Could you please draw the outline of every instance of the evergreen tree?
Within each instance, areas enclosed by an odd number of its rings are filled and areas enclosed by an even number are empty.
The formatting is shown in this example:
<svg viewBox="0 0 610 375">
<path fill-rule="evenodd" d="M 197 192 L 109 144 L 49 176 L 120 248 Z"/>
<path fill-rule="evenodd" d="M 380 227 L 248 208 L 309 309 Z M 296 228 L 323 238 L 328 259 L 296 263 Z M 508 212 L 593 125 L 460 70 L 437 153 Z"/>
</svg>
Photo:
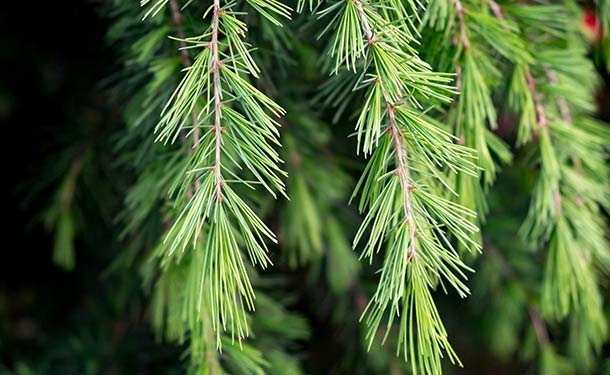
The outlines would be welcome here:
<svg viewBox="0 0 610 375">
<path fill-rule="evenodd" d="M 609 126 L 596 119 L 595 93 L 600 85 L 600 72 L 610 71 L 610 1 L 584 5 L 571 1 L 538 2 L 457 0 L 367 0 L 283 2 L 279 0 L 143 0 L 139 3 L 117 0 L 106 3 L 103 13 L 113 21 L 107 38 L 122 57 L 122 68 L 105 83 L 123 114 L 123 124 L 102 152 L 89 146 L 70 153 L 71 163 L 44 220 L 55 233 L 54 261 L 68 270 L 79 266 L 73 238 L 87 235 L 87 215 L 79 214 L 79 190 L 100 153 L 112 152 L 116 159 L 111 173 L 122 200 L 117 237 L 124 248 L 109 272 L 139 272 L 150 307 L 149 318 L 159 339 L 184 345 L 190 372 L 198 374 L 299 374 L 318 370 L 300 350 L 317 336 L 315 316 L 330 316 L 341 335 L 333 369 L 347 368 L 349 373 L 451 374 L 462 362 L 453 342 L 464 342 L 472 320 L 485 327 L 475 329 L 498 359 L 521 358 L 533 374 L 602 373 L 602 347 L 608 338 L 608 317 L 604 308 L 610 261 L 607 215 L 610 211 Z"/>
</svg>

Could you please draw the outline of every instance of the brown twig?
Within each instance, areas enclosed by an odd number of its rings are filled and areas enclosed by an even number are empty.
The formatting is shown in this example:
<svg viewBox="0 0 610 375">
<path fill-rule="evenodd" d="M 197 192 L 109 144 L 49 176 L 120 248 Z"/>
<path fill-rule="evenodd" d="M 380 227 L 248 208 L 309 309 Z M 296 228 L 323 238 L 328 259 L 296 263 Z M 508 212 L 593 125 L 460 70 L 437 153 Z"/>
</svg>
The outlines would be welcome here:
<svg viewBox="0 0 610 375">
<path fill-rule="evenodd" d="M 183 65 L 187 68 L 191 67 L 193 64 L 189 56 L 186 46 L 184 30 L 182 24 L 183 19 L 177 0 L 169 0 L 169 4 L 172 12 L 172 18 L 177 30 L 180 46 L 180 57 Z M 214 0 L 214 25 L 212 28 L 212 44 L 216 45 L 212 51 L 216 53 L 216 60 L 218 60 L 218 20 L 220 9 L 220 4 L 219 0 Z M 218 359 L 213 349 L 207 349 L 205 355 L 208 363 L 210 374 L 213 375 L 219 374 L 218 363 Z M 197 126 L 197 114 L 194 109 L 192 113 L 193 123 L 193 153 L 199 145 L 200 132 Z M 209 332 L 210 328 L 207 319 L 204 317 L 204 330 L 206 337 L 213 337 L 213 334 Z M 201 181 L 195 180 L 195 189 L 199 189 L 201 185 Z M 216 91 L 216 81 L 217 73 L 214 76 L 214 91 Z M 190 188 L 187 194 L 190 198 L 193 194 Z M 216 156 L 217 160 L 217 164 L 219 164 L 218 150 Z M 182 144 L 186 142 L 186 139 L 181 137 Z"/>
<path fill-rule="evenodd" d="M 409 234 L 410 238 L 409 251 L 404 253 L 408 261 L 412 261 L 416 255 L 415 240 L 417 236 L 413 219 L 410 194 L 413 189 L 409 184 L 409 180 L 410 176 L 408 162 L 408 153 L 404 144 L 404 140 L 402 135 L 396 126 L 395 115 L 395 107 L 386 100 L 386 106 L 389 118 L 389 124 L 388 131 L 391 135 L 394 141 L 394 145 L 396 152 L 396 162 L 397 166 L 396 173 L 399 177 L 404 197 L 404 205 L 405 219 L 410 229 Z M 352 0 L 356 6 L 361 20 L 362 26 L 365 32 L 369 45 L 376 43 L 378 40 L 371 28 L 363 8 L 363 4 L 358 0 Z"/>
<path fill-rule="evenodd" d="M 470 47 L 470 42 L 467 33 L 464 18 L 464 14 L 465 10 L 460 0 L 454 0 L 454 5 L 456 9 L 458 16 L 460 27 L 460 38 L 462 42 L 462 44 L 465 50 L 468 50 Z"/>
<path fill-rule="evenodd" d="M 508 26 L 505 22 L 505 18 L 503 14 L 501 6 L 494 1 L 492 0 L 488 0 L 488 4 L 493 13 L 495 17 L 499 19 L 502 24 L 503 22 L 504 28 L 507 32 L 511 32 L 510 28 Z"/>
<path fill-rule="evenodd" d="M 505 21 L 502 10 L 499 4 L 498 4 L 493 0 L 488 0 L 488 4 L 493 13 L 494 13 L 495 17 L 502 21 Z"/>
<path fill-rule="evenodd" d="M 221 171 L 221 165 L 220 161 L 221 155 L 221 138 L 223 131 L 221 127 L 221 113 L 222 107 L 219 69 L 221 68 L 222 64 L 219 57 L 218 46 L 218 39 L 220 19 L 222 15 L 222 10 L 220 6 L 220 0 L 214 0 L 213 4 L 212 25 L 212 30 L 211 39 L 208 47 L 211 51 L 211 56 L 212 60 L 211 71 L 213 78 L 213 86 L 214 108 L 215 116 L 214 127 L 210 130 L 214 132 L 215 140 L 215 163 L 212 169 L 216 177 L 216 182 L 215 195 L 218 202 L 222 202 L 222 187 L 224 183 Z M 219 373 L 218 368 L 216 352 L 207 349 L 206 356 L 209 365 L 210 373 L 214 375 Z M 208 322 L 204 322 L 205 325 L 206 335 L 210 335 Z M 201 183 L 197 180 L 196 183 Z"/>
<path fill-rule="evenodd" d="M 536 85 L 537 85 L 536 81 L 528 70 L 525 70 L 525 74 L 529 90 L 532 95 L 534 101 L 536 112 L 538 125 L 539 125 L 541 129 L 545 129 L 548 125 L 548 120 L 545 113 L 544 107 L 542 104 L 541 98 L 537 90 Z"/>
<path fill-rule="evenodd" d="M 409 246 L 409 252 L 405 255 L 410 262 L 416 255 L 415 241 L 417 234 L 415 230 L 415 224 L 413 219 L 410 193 L 412 192 L 413 188 L 409 183 L 410 175 L 408 163 L 408 154 L 404 144 L 404 140 L 402 135 L 396 126 L 395 117 L 395 108 L 391 105 L 387 103 L 387 109 L 389 116 L 389 126 L 388 130 L 394 140 L 394 144 L 396 151 L 396 160 L 397 166 L 396 173 L 399 177 L 404 197 L 404 206 L 405 220 L 409 227 L 409 235 L 410 239 Z"/>
<path fill-rule="evenodd" d="M 358 11 L 359 16 L 361 20 L 362 25 L 365 31 L 369 45 L 374 43 L 377 42 L 377 37 L 374 35 L 364 11 L 363 4 L 358 0 L 352 0 L 356 6 Z"/>
<path fill-rule="evenodd" d="M 216 182 L 215 195 L 218 202 L 222 202 L 222 187 L 224 183 L 221 171 L 221 138 L 223 131 L 221 127 L 221 116 L 222 106 L 220 80 L 219 70 L 222 64 L 219 57 L 218 46 L 218 36 L 221 11 L 219 0 L 214 0 L 213 18 L 212 25 L 212 34 L 210 44 L 212 63 L 211 69 L 213 77 L 214 116 L 214 125 L 213 130 L 215 138 L 215 163 L 213 168 L 216 178 Z"/>
</svg>

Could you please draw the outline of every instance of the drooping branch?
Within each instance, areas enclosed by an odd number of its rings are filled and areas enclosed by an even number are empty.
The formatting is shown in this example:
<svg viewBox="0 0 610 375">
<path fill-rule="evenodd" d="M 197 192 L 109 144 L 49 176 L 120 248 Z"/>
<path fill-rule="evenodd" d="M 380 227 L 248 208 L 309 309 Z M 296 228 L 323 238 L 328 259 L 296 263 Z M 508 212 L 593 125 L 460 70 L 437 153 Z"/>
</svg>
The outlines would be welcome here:
<svg viewBox="0 0 610 375">
<path fill-rule="evenodd" d="M 219 72 L 222 63 L 219 58 L 218 45 L 218 38 L 219 26 L 221 15 L 221 9 L 219 0 L 214 0 L 213 10 L 212 33 L 210 44 L 212 63 L 211 67 L 213 78 L 214 115 L 214 126 L 212 130 L 215 136 L 215 154 L 214 171 L 216 180 L 215 195 L 217 202 L 222 202 L 222 187 L 224 183 L 221 170 L 221 146 L 222 148 L 221 138 L 223 130 L 221 127 L 221 119 L 222 105 L 221 95 L 220 76 Z"/>
<path fill-rule="evenodd" d="M 416 236 L 415 225 L 413 218 L 410 193 L 413 189 L 409 182 L 410 175 L 408 163 L 408 154 L 404 144 L 404 140 L 402 135 L 396 126 L 395 115 L 395 108 L 388 103 L 387 108 L 389 116 L 389 128 L 388 130 L 394 141 L 394 145 L 396 152 L 396 160 L 397 166 L 396 173 L 400 180 L 404 198 L 404 205 L 405 219 L 409 227 L 409 235 L 410 239 L 409 246 L 409 252 L 404 255 L 411 261 L 416 254 L 415 241 Z"/>
<path fill-rule="evenodd" d="M 394 142 L 394 146 L 396 154 L 396 161 L 397 167 L 396 172 L 400 180 L 404 198 L 404 205 L 405 219 L 409 227 L 409 251 L 404 254 L 408 260 L 412 260 L 416 254 L 415 241 L 416 236 L 415 225 L 412 213 L 410 194 L 413 188 L 409 185 L 409 178 L 410 176 L 408 162 L 408 154 L 403 137 L 396 125 L 395 112 L 395 108 L 393 104 L 389 103 L 386 98 L 386 106 L 389 118 L 389 126 L 388 131 L 391 135 Z M 377 42 L 378 39 L 371 28 L 362 4 L 359 0 L 353 0 L 358 10 L 363 29 L 365 30 L 369 46 Z"/>
</svg>

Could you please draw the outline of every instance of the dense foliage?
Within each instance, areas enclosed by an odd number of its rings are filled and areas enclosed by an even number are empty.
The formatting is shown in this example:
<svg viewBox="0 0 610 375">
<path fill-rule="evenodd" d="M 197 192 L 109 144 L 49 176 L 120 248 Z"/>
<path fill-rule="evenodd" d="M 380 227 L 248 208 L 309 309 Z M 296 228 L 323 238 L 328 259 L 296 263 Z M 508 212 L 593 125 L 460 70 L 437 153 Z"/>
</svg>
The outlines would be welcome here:
<svg viewBox="0 0 610 375">
<path fill-rule="evenodd" d="M 243 1 L 113 0 L 101 5 L 100 13 L 111 22 L 106 38 L 121 64 L 101 84 L 113 108 L 119 108 L 119 125 L 91 134 L 66 136 L 71 142 L 48 173 L 56 188 L 41 219 L 54 235 L 53 261 L 67 271 L 80 269 L 82 255 L 104 242 L 116 250 L 103 273 L 108 287 L 125 296 L 113 309 L 138 312 L 150 322 L 159 342 L 177 345 L 176 362 L 187 357 L 186 371 L 196 374 L 406 373 L 419 374 L 457 373 L 483 351 L 509 373 L 571 374 L 604 372 L 603 344 L 608 340 L 608 319 L 605 307 L 610 260 L 607 216 L 610 209 L 609 126 L 595 118 L 601 75 L 610 70 L 610 3 L 581 4 L 566 0 L 549 3 L 482 0 L 384 0 L 308 1 L 248 0 Z M 18 373 L 46 373 L 59 370 L 20 365 Z M 481 365 L 478 371 L 502 371 Z M 156 349 L 171 354 L 171 345 Z"/>
</svg>

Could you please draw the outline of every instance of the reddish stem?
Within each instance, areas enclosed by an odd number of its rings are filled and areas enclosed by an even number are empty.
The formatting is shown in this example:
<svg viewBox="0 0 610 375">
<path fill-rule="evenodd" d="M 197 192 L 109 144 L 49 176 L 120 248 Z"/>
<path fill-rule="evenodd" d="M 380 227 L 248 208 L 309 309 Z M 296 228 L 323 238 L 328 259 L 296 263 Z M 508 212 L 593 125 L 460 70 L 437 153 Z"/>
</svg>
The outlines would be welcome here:
<svg viewBox="0 0 610 375">
<path fill-rule="evenodd" d="M 395 115 L 395 108 L 391 105 L 387 103 L 387 108 L 390 122 L 388 130 L 394 140 L 394 144 L 396 151 L 396 158 L 397 168 L 396 172 L 399 177 L 404 197 L 404 207 L 405 219 L 409 227 L 409 235 L 410 239 L 409 246 L 409 251 L 406 256 L 408 260 L 412 260 L 416 256 L 415 241 L 417 235 L 415 228 L 415 224 L 413 219 L 410 194 L 413 189 L 411 185 L 409 185 L 410 174 L 408 164 L 408 153 L 404 145 L 404 138 L 396 126 Z"/>
<path fill-rule="evenodd" d="M 402 135 L 396 126 L 395 113 L 395 107 L 386 101 L 386 105 L 390 121 L 388 130 L 394 141 L 396 152 L 397 173 L 399 177 L 404 197 L 404 203 L 405 220 L 409 226 L 409 234 L 410 238 L 409 247 L 409 251 L 405 253 L 408 261 L 413 260 L 416 254 L 415 243 L 415 239 L 417 236 L 413 219 L 410 194 L 413 188 L 409 185 L 409 180 L 410 176 L 408 164 L 408 154 L 404 144 L 404 140 Z M 363 4 L 358 0 L 352 0 L 356 6 L 364 29 L 366 34 L 369 46 L 377 42 L 377 38 L 374 34 L 371 28 L 363 8 Z"/>
<path fill-rule="evenodd" d="M 224 184 L 221 171 L 221 138 L 223 130 L 221 127 L 221 116 L 222 106 L 219 68 L 221 68 L 221 62 L 219 58 L 218 45 L 218 36 L 221 11 L 219 0 L 214 0 L 211 40 L 209 46 L 212 56 L 212 64 L 211 69 L 213 77 L 214 116 L 214 125 L 213 130 L 215 138 L 215 163 L 213 168 L 216 178 L 216 182 L 215 195 L 218 202 L 222 202 L 222 186 Z"/>
<path fill-rule="evenodd" d="M 488 0 L 488 4 L 493 13 L 494 13 L 495 17 L 502 21 L 504 21 L 504 16 L 501 9 L 500 5 L 493 0 Z"/>
<path fill-rule="evenodd" d="M 356 6 L 358 11 L 359 16 L 361 20 L 362 25 L 365 31 L 369 44 L 374 44 L 377 40 L 376 36 L 374 35 L 370 26 L 368 20 L 364 11 L 363 4 L 358 0 L 352 0 Z"/>
<path fill-rule="evenodd" d="M 527 80 L 528 88 L 530 91 L 534 100 L 537 117 L 537 122 L 541 129 L 545 129 L 548 125 L 548 121 L 542 103 L 541 98 L 536 88 L 536 81 L 530 73 L 529 70 L 525 70 L 526 80 Z"/>
<path fill-rule="evenodd" d="M 454 0 L 454 5 L 456 9 L 458 16 L 460 27 L 460 38 L 462 42 L 462 44 L 465 50 L 468 50 L 470 47 L 470 42 L 467 33 L 464 20 L 464 8 L 460 0 Z"/>
</svg>

